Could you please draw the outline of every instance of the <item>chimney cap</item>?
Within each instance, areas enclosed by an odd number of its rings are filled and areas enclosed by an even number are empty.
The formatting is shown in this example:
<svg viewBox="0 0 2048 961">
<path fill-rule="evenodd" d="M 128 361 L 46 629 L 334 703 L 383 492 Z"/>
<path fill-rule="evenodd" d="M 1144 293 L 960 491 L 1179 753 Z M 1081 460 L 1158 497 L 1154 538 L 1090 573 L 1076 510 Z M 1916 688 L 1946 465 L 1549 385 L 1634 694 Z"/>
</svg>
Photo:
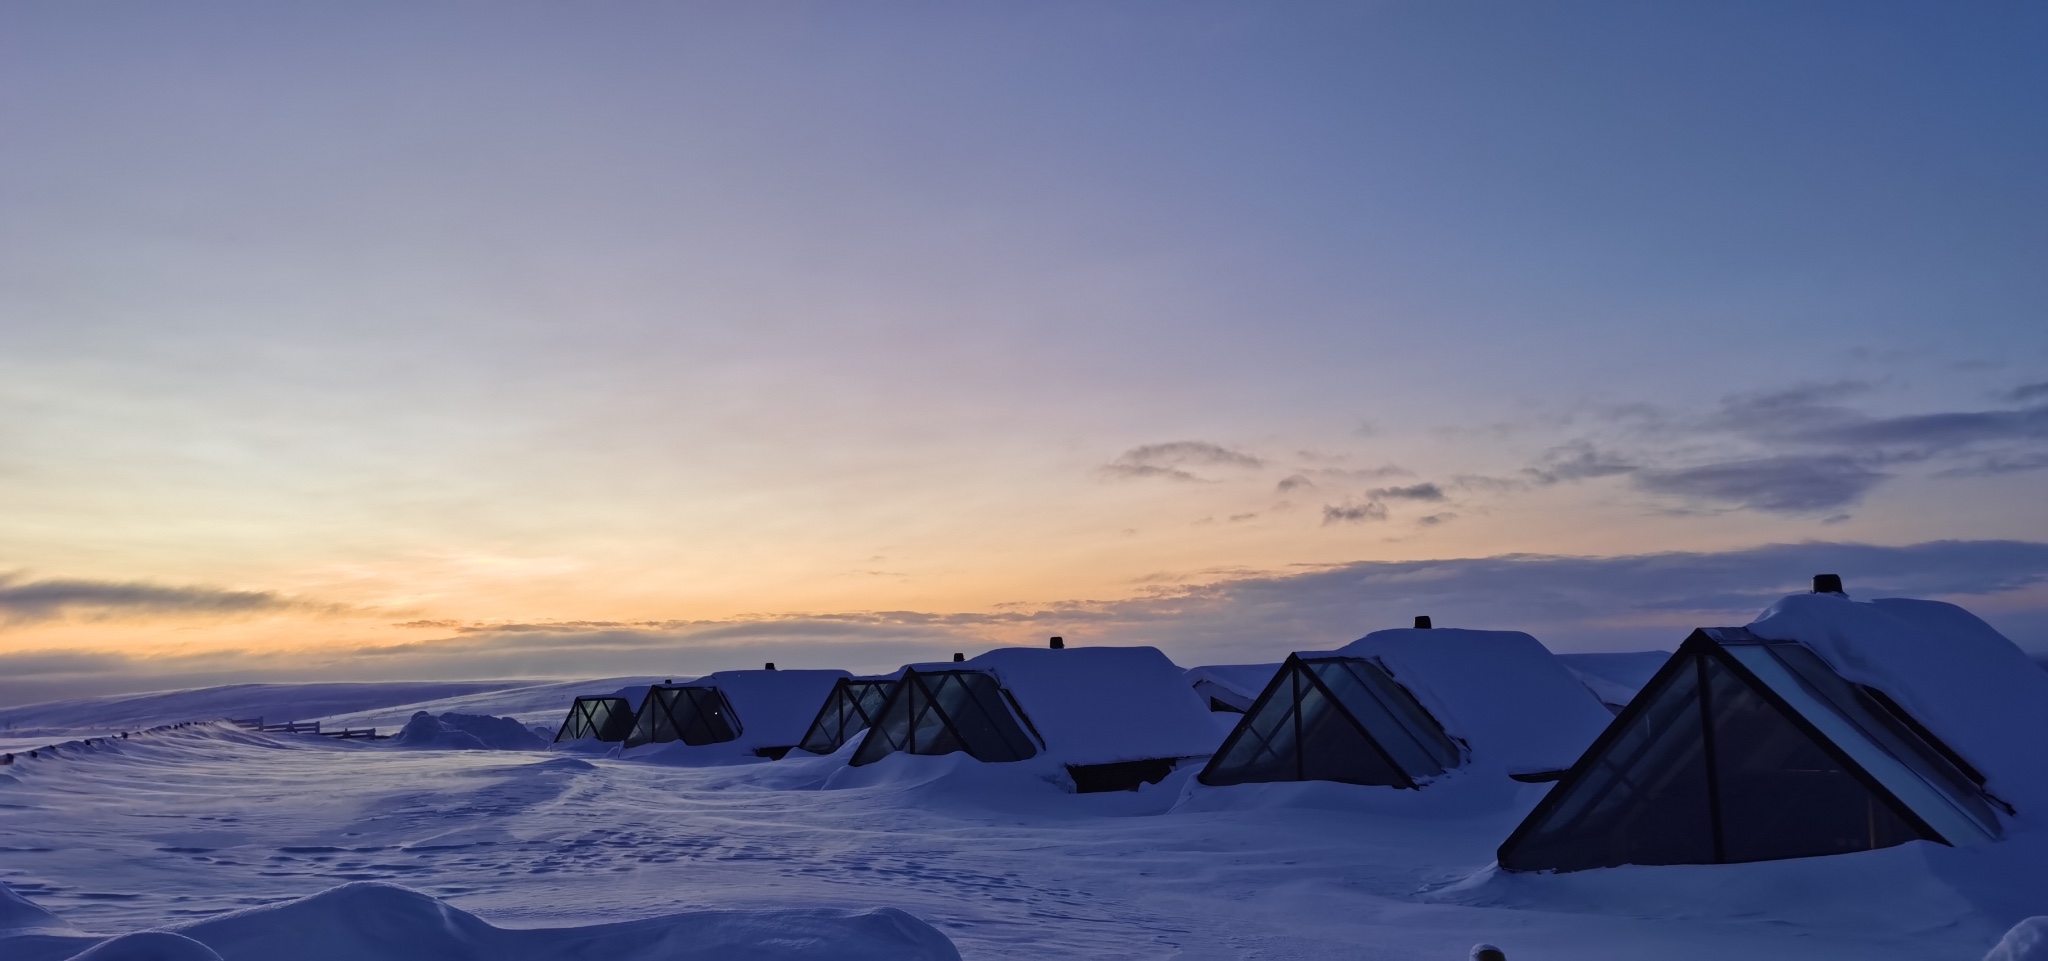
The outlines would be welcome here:
<svg viewBox="0 0 2048 961">
<path fill-rule="evenodd" d="M 1050 649 L 1055 650 L 1061 650 L 1065 648 L 1064 640 L 1062 636 L 1052 636 L 1049 640 Z"/>
<path fill-rule="evenodd" d="M 957 663 L 962 662 L 966 659 L 964 653 L 959 652 L 955 652 L 952 657 L 952 660 Z"/>
<path fill-rule="evenodd" d="M 1433 624 L 1430 615 L 1417 615 L 1414 619 L 1413 629 L 1433 629 Z"/>
<path fill-rule="evenodd" d="M 1813 578 L 1812 593 L 1826 593 L 1843 594 L 1844 590 L 1841 577 L 1837 574 L 1816 574 Z"/>
<path fill-rule="evenodd" d="M 775 662 L 766 662 L 763 670 L 772 671 L 777 670 Z"/>
</svg>

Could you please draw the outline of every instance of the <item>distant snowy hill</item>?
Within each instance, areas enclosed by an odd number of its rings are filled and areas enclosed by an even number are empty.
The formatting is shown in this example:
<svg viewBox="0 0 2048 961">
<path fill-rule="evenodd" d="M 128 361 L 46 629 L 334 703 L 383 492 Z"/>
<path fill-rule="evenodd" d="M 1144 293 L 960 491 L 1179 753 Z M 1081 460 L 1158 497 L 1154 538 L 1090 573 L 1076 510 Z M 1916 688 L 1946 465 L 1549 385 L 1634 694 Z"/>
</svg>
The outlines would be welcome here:
<svg viewBox="0 0 2048 961">
<path fill-rule="evenodd" d="M 336 715 L 533 686 L 532 681 L 469 681 L 461 682 L 417 682 L 244 684 L 180 691 L 76 699 L 0 709 L 0 733 L 11 737 L 42 732 L 61 733 L 122 730 L 189 720 L 263 716 L 269 722 L 311 720 Z M 398 712 L 397 723 L 401 723 L 412 711 Z"/>
</svg>

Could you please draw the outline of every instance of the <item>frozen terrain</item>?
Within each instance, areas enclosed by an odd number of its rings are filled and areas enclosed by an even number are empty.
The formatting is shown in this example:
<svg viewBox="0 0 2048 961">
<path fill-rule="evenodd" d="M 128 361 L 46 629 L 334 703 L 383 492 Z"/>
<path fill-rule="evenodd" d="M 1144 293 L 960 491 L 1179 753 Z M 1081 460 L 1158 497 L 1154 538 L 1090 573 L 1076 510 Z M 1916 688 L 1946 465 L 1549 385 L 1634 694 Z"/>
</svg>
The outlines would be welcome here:
<svg viewBox="0 0 2048 961">
<path fill-rule="evenodd" d="M 76 745 L 0 768 L 0 884 L 0 957 L 22 961 L 73 957 L 104 937 L 169 928 L 149 939 L 189 952 L 148 954 L 146 941 L 108 941 L 101 957 L 279 958 L 546 957 L 593 949 L 608 957 L 937 957 L 996 958 L 1305 958 L 1462 959 L 1475 941 L 1499 943 L 1512 959 L 1979 959 L 2019 920 L 2048 910 L 2048 848 L 2033 834 L 1963 850 L 1919 843 L 1863 855 L 1746 865 L 1612 869 L 1567 875 L 1496 875 L 1492 851 L 1546 787 L 1451 776 L 1419 793 L 1318 783 L 1211 788 L 1190 785 L 1191 766 L 1138 793 L 1066 795 L 1030 765 L 979 765 L 963 757 L 890 757 L 849 774 L 842 756 L 687 769 L 547 751 L 456 750 L 256 732 L 209 724 Z M 631 678 L 570 685 L 437 692 L 432 707 L 373 697 L 352 716 L 397 727 L 418 709 L 512 716 L 548 724 L 576 691 L 613 691 Z M 94 703 L 35 714 L 40 730 L 101 727 Z M 359 928 L 367 917 L 390 918 L 389 942 L 306 939 L 302 933 Z M 714 954 L 676 954 L 679 945 L 725 944 Z"/>
</svg>

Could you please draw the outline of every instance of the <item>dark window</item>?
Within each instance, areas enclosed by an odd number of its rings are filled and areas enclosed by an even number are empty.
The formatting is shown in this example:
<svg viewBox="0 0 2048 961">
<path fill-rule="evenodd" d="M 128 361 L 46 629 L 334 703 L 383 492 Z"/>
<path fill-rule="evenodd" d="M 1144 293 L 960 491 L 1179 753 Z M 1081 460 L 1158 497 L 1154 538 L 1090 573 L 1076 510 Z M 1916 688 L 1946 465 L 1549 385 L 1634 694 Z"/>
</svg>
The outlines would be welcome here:
<svg viewBox="0 0 2048 961">
<path fill-rule="evenodd" d="M 1577 765 L 1500 852 L 1500 865 L 1513 870 L 1573 870 L 1623 864 L 1711 863 L 1716 860 L 1704 739 L 1699 702 L 1698 670 L 1689 667 L 1665 672 L 1636 698 L 1641 707 L 1626 729 Z"/>
<path fill-rule="evenodd" d="M 638 714 L 632 736 L 627 739 L 627 746 L 678 741 L 694 747 L 737 739 L 740 729 L 739 724 L 724 696 L 716 687 L 690 686 L 655 686 L 650 689 Z"/>
<path fill-rule="evenodd" d="M 818 754 L 831 754 L 875 722 L 897 682 L 884 680 L 862 680 L 840 679 L 799 745 L 804 750 Z"/>
<path fill-rule="evenodd" d="M 560 741 L 594 738 L 604 741 L 622 741 L 630 734 L 633 724 L 633 716 L 630 704 L 624 698 L 608 697 L 579 697 L 574 702 L 555 740 Z"/>
<path fill-rule="evenodd" d="M 1401 769 L 1412 778 L 1436 776 L 1461 763 L 1461 751 L 1405 688 L 1396 683 L 1379 665 L 1359 659 L 1330 659 L 1304 662 L 1352 716 L 1366 729 Z"/>
<path fill-rule="evenodd" d="M 981 671 L 906 672 L 850 763 L 857 766 L 873 762 L 895 751 L 932 755 L 964 751 L 979 760 L 995 762 L 1021 760 L 1037 755 L 1037 749 L 1007 706 L 1004 692 L 995 678 Z"/>
<path fill-rule="evenodd" d="M 1713 658 L 1700 660 L 1708 677 L 1723 844 L 1720 861 L 1741 862 L 1834 854 L 1888 847 L 1923 836 L 1899 817 L 1889 805 L 1786 715 Z"/>
<path fill-rule="evenodd" d="M 1862 735 L 1882 756 L 1860 757 L 1851 749 L 1851 758 L 1927 818 L 1951 843 L 1998 836 L 2000 827 L 1984 793 L 1982 778 L 1895 702 L 1875 689 L 1849 684 L 1808 648 L 1790 642 L 1759 645 L 1730 645 L 1728 652 L 1747 665 L 1744 654 L 1761 650 L 1792 671 L 1801 685 Z M 1804 703 L 1798 691 L 1779 693 L 1795 706 Z M 1891 769 L 1893 760 L 1904 770 Z M 1956 821 L 1958 814 L 1969 823 Z"/>
<path fill-rule="evenodd" d="M 1289 658 L 1198 777 L 1203 783 L 1213 785 L 1302 780 L 1327 780 L 1368 785 L 1414 787 L 1416 778 L 1434 776 L 1461 762 L 1460 750 L 1409 694 L 1377 665 L 1361 658 Z"/>
<path fill-rule="evenodd" d="M 1613 865 L 1742 862 L 1836 854 L 1886 847 L 1917 839 L 1945 840 L 1864 765 L 1874 764 L 1917 799 L 1938 799 L 1896 754 L 1913 752 L 1909 745 L 1865 737 L 1860 726 L 1884 722 L 1832 709 L 1834 698 L 1856 701 L 1857 692 L 1803 648 L 1792 645 L 1731 644 L 1724 648 L 1710 635 L 1699 631 L 1503 846 L 1499 863 L 1510 870 L 1572 870 Z M 1951 824 L 1970 824 L 1943 800 L 1935 814 Z"/>
</svg>

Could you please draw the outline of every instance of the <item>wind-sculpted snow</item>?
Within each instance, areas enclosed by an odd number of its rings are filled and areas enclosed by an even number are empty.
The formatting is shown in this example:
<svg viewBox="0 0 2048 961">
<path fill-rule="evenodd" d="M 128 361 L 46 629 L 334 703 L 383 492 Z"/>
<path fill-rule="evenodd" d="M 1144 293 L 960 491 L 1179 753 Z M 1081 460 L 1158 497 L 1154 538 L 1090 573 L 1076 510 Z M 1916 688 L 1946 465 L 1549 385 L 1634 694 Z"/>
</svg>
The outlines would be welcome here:
<svg viewBox="0 0 2048 961">
<path fill-rule="evenodd" d="M 1248 786 L 1181 804 L 1190 769 L 1137 792 L 1074 795 L 1030 762 L 986 765 L 960 755 L 890 758 L 850 770 L 842 753 L 724 767 L 673 767 L 537 752 L 418 750 L 202 725 L 82 746 L 6 768 L 15 783 L 0 785 L 0 880 L 27 901 L 0 897 L 3 961 L 68 961 L 103 940 L 103 958 L 205 958 L 182 943 L 134 934 L 165 929 L 227 959 L 378 958 L 363 918 L 393 918 L 414 958 L 950 957 L 921 939 L 939 931 L 969 959 L 1462 959 L 1475 942 L 1498 943 L 1514 961 L 1757 961 L 1977 959 L 2048 900 L 2048 833 L 1957 849 L 1921 842 L 1861 855 L 1787 862 L 1510 875 L 1491 870 L 1494 848 L 1546 788 L 1460 769 L 1419 792 L 1328 783 Z M 812 936 L 856 947 L 806 954 L 682 953 L 708 937 L 800 948 Z"/>
<path fill-rule="evenodd" d="M 203 943 L 176 933 L 165 931 L 146 931 L 112 938 L 101 942 L 70 958 L 69 961 L 223 961 L 222 956 Z"/>
<path fill-rule="evenodd" d="M 18 894 L 4 884 L 0 884 L 0 945 L 8 939 L 31 935 L 71 936 L 79 934 L 78 930 L 51 913 Z"/>
<path fill-rule="evenodd" d="M 1983 961 L 2048 961 L 2048 916 L 2034 916 L 2026 919 L 2013 927 L 1985 957 Z"/>
<path fill-rule="evenodd" d="M 85 935 L 27 938 L 0 933 L 0 954 L 16 961 L 417 961 L 542 961 L 571 956 L 627 961 L 944 961 L 960 956 L 943 934 L 902 911 L 886 908 L 866 910 L 691 911 L 633 921 L 560 928 L 501 928 L 436 898 L 396 884 L 356 881 L 301 899 L 235 911 L 215 918 L 102 940 Z"/>
</svg>

